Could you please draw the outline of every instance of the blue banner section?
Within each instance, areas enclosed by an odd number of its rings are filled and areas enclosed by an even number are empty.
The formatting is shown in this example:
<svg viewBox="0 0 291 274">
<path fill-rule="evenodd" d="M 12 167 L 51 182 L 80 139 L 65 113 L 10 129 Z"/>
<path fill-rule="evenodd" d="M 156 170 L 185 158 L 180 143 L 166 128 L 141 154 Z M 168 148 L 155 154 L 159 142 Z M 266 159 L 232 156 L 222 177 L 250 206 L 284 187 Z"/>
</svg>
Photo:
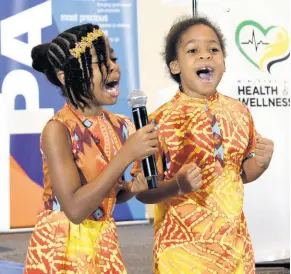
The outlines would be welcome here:
<svg viewBox="0 0 291 274">
<path fill-rule="evenodd" d="M 64 105 L 64 99 L 60 95 L 60 91 L 49 83 L 44 75 L 34 71 L 31 66 L 30 52 L 32 47 L 37 44 L 50 41 L 59 33 L 73 26 L 88 23 L 98 24 L 108 36 L 112 47 L 115 51 L 121 68 L 122 76 L 120 87 L 119 101 L 116 105 L 108 107 L 110 111 L 131 117 L 131 111 L 127 104 L 127 98 L 128 92 L 139 87 L 137 33 L 137 12 L 136 1 L 132 0 L 123 1 L 111 0 L 53 0 L 49 1 L 35 0 L 16 0 L 10 1 L 0 0 L 1 7 L 0 12 L 1 25 L 0 30 L 1 39 L 0 56 L 1 67 L 0 72 L 0 94 L 5 95 L 14 105 L 14 111 L 23 110 L 21 117 L 13 126 L 10 141 L 10 153 L 13 158 L 32 181 L 41 186 L 43 180 L 41 160 L 39 149 L 39 142 L 41 130 L 37 125 L 44 124 L 49 118 L 47 113 L 55 113 Z M 114 213 L 115 220 L 141 220 L 146 218 L 145 206 L 133 199 L 130 202 L 116 206 Z M 131 179 L 127 169 L 126 178 Z M 29 112 L 34 114 L 32 120 Z"/>
</svg>

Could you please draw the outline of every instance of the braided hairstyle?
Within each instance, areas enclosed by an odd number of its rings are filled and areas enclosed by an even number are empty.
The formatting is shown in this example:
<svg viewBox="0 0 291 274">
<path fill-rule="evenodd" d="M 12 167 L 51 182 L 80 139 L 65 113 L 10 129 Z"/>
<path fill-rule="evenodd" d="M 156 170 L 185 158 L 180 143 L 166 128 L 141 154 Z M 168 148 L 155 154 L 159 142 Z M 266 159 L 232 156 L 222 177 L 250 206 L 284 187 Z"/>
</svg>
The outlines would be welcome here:
<svg viewBox="0 0 291 274">
<path fill-rule="evenodd" d="M 86 48 L 85 52 L 81 54 L 80 60 L 76 59 L 70 54 L 69 50 L 75 47 L 76 43 L 81 41 L 82 37 L 86 37 L 88 33 L 93 32 L 94 29 L 99 30 L 99 25 L 85 24 L 69 29 L 60 34 L 50 43 L 41 44 L 33 48 L 31 53 L 32 61 L 32 67 L 36 70 L 45 74 L 48 80 L 53 84 L 61 88 L 63 96 L 67 98 L 71 104 L 78 108 L 83 108 L 87 106 L 87 104 L 83 98 L 93 99 L 92 79 L 93 75 L 92 62 L 92 56 L 90 52 L 90 48 Z M 93 41 L 93 45 L 98 59 L 98 64 L 102 77 L 102 82 L 106 81 L 109 69 L 107 61 L 108 57 L 107 54 L 105 37 L 101 36 Z M 64 80 L 65 84 L 63 85 L 57 76 L 57 72 L 61 70 L 64 72 Z M 106 73 L 104 73 L 103 66 L 106 68 Z"/>
<path fill-rule="evenodd" d="M 193 17 L 183 16 L 174 23 L 165 39 L 165 47 L 163 55 L 167 66 L 171 75 L 172 79 L 180 85 L 181 80 L 179 74 L 173 74 L 170 69 L 171 62 L 177 60 L 178 48 L 182 37 L 187 30 L 193 26 L 202 25 L 209 27 L 214 31 L 218 38 L 224 57 L 226 56 L 225 39 L 219 27 L 212 23 L 208 18 L 195 16 Z"/>
</svg>

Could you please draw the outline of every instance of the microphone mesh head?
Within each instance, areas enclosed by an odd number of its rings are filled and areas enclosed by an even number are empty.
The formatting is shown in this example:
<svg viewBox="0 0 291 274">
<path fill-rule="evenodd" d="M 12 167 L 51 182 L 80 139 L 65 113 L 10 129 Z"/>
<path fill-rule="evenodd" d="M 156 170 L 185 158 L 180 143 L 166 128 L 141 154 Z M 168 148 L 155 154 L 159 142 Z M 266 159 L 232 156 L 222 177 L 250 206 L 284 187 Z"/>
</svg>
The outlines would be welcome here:
<svg viewBox="0 0 291 274">
<path fill-rule="evenodd" d="M 129 93 L 128 98 L 128 103 L 131 108 L 143 107 L 146 106 L 147 101 L 147 97 L 143 91 L 139 90 L 133 90 L 133 91 Z"/>
</svg>

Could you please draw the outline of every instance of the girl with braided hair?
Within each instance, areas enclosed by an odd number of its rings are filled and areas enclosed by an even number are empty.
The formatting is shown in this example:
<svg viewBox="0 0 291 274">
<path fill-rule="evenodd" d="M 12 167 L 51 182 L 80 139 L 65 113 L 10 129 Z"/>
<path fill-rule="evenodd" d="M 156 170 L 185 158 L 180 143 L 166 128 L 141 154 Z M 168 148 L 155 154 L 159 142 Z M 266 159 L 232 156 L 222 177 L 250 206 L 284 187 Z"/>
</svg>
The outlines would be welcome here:
<svg viewBox="0 0 291 274">
<path fill-rule="evenodd" d="M 123 173 L 131 162 L 142 159 L 157 152 L 157 136 L 153 123 L 135 132 L 134 126 L 129 118 L 111 113 L 103 109 L 104 105 L 116 104 L 119 93 L 120 70 L 114 52 L 110 47 L 108 40 L 97 25 L 86 24 L 74 27 L 58 35 L 51 43 L 38 45 L 32 49 L 33 68 L 45 74 L 51 83 L 61 88 L 66 100 L 64 107 L 47 123 L 42 133 L 41 139 L 44 179 L 43 208 L 37 216 L 37 222 L 29 244 L 24 273 L 126 273 L 118 243 L 115 223 L 112 217 L 112 212 L 115 204 L 128 200 L 138 192 L 147 189 L 146 180 L 134 180 L 129 183 L 124 180 Z"/>
</svg>

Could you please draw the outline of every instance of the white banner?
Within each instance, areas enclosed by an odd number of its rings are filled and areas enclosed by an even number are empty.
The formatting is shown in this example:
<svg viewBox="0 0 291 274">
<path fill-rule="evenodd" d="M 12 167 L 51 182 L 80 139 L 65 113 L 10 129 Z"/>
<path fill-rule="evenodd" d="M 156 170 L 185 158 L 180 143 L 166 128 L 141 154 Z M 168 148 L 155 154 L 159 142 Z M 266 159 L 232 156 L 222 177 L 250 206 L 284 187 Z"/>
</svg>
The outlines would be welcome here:
<svg viewBox="0 0 291 274">
<path fill-rule="evenodd" d="M 288 34 L 290 21 L 289 6 L 289 0 L 272 1 L 260 0 L 200 0 L 197 5 L 199 15 L 206 15 L 220 26 L 226 38 L 228 56 L 226 60 L 226 72 L 219 87 L 220 92 L 245 102 L 251 110 L 257 131 L 262 135 L 273 140 L 275 144 L 275 152 L 269 169 L 261 178 L 245 187 L 245 212 L 255 252 L 256 262 L 290 258 L 290 234 L 290 207 L 289 203 L 290 195 L 290 130 L 290 102 L 289 91 L 290 67 L 289 48 L 290 38 Z"/>
</svg>

